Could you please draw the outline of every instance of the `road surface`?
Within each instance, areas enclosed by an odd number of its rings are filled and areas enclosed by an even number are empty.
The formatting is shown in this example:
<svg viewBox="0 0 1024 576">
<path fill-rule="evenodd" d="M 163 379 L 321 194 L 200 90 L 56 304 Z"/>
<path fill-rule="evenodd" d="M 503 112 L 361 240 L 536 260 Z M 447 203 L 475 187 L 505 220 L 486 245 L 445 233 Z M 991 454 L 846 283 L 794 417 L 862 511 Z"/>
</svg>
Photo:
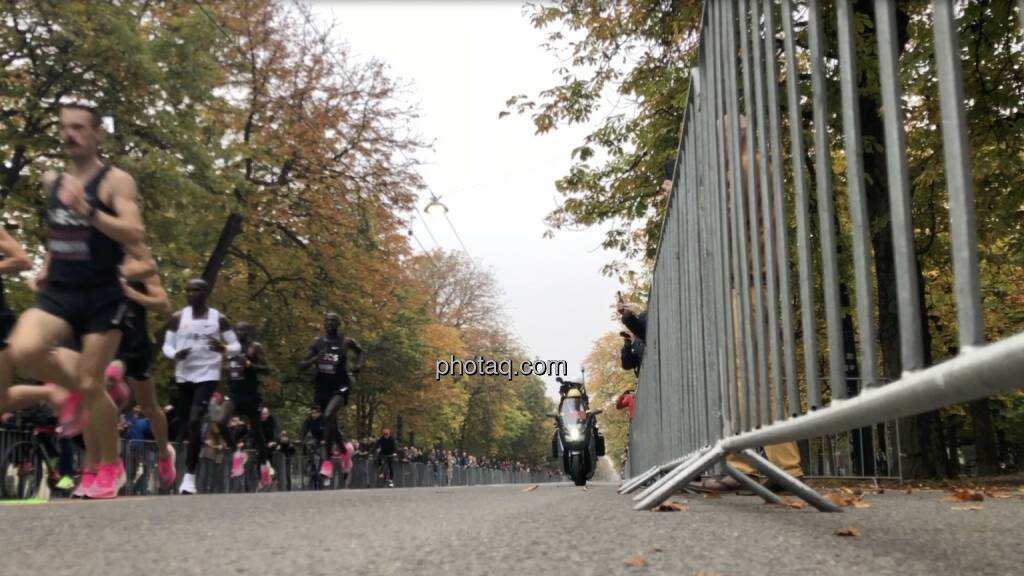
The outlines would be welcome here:
<svg viewBox="0 0 1024 576">
<path fill-rule="evenodd" d="M 585 490 L 566 484 L 544 484 L 527 493 L 522 485 L 322 492 L 126 498 L 102 502 L 56 501 L 40 505 L 0 506 L 0 573 L 63 575 L 313 575 L 317 574 L 428 575 L 555 574 L 569 576 L 592 574 L 840 574 L 844 575 L 915 574 L 1021 574 L 1024 550 L 1020 542 L 1024 520 L 1024 498 L 958 504 L 944 501 L 942 492 L 889 493 L 865 497 L 871 507 L 832 514 L 768 507 L 754 497 L 728 496 L 716 500 L 682 495 L 675 500 L 688 502 L 686 512 L 633 512 L 629 498 L 616 495 L 613 484 L 597 484 Z M 838 537 L 835 530 L 856 527 L 859 537 Z M 952 510 L 974 504 L 981 510 Z"/>
</svg>

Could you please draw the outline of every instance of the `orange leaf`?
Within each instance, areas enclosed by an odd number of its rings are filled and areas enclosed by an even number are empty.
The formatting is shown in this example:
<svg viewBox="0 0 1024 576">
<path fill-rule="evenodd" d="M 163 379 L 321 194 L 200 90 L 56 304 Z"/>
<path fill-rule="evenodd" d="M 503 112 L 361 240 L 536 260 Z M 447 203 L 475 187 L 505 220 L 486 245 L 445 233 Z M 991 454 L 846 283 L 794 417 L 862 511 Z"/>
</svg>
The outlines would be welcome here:
<svg viewBox="0 0 1024 576">
<path fill-rule="evenodd" d="M 647 565 L 647 563 L 644 559 L 639 556 L 632 556 L 625 559 L 624 562 L 627 565 L 635 567 L 643 567 Z"/>
<path fill-rule="evenodd" d="M 771 507 L 780 508 L 784 508 L 801 509 L 807 506 L 803 501 L 787 498 L 781 498 L 782 502 L 779 504 L 775 504 Z"/>
<path fill-rule="evenodd" d="M 1015 497 L 1012 493 L 1004 491 L 995 491 L 993 492 L 987 492 L 986 495 L 996 499 L 1007 499 Z"/>
<path fill-rule="evenodd" d="M 663 503 L 655 507 L 652 511 L 659 512 L 664 512 L 687 511 L 688 507 L 684 504 L 674 501 L 668 501 L 670 502 Z"/>
<path fill-rule="evenodd" d="M 530 492 L 534 491 L 538 489 L 538 485 L 537 484 L 533 484 L 520 491 L 525 492 Z"/>
<path fill-rule="evenodd" d="M 859 537 L 859 530 L 853 527 L 846 527 L 848 528 L 837 529 L 834 533 L 834 535 L 842 537 Z"/>
<path fill-rule="evenodd" d="M 824 498 L 833 504 L 841 507 L 850 506 L 853 501 L 853 499 L 838 493 L 831 492 L 824 495 Z"/>
<path fill-rule="evenodd" d="M 945 498 L 946 501 L 956 501 L 960 502 L 971 501 L 984 501 L 984 495 L 980 492 L 964 488 L 957 488 L 953 492 L 949 497 Z"/>
</svg>

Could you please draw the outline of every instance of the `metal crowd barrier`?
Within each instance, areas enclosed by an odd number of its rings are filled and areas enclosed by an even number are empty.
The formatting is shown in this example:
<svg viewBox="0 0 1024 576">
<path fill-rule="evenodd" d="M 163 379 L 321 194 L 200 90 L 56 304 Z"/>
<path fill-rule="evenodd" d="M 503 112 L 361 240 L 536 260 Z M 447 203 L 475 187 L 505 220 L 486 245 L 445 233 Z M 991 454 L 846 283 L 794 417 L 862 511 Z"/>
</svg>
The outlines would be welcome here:
<svg viewBox="0 0 1024 576">
<path fill-rule="evenodd" d="M 393 482 L 396 488 L 501 484 L 537 483 L 561 481 L 560 475 L 549 475 L 546 471 L 496 470 L 485 468 L 441 465 L 430 462 L 402 462 L 395 460 Z M 363 489 L 383 487 L 385 482 L 378 478 L 376 460 L 356 455 L 352 458 L 352 469 L 346 476 L 338 463 L 334 466 L 335 473 L 327 487 L 317 472 L 315 479 L 304 470 L 305 460 L 300 449 L 291 458 L 277 451 L 271 453 L 272 491 L 292 491 L 338 489 Z M 243 475 L 231 477 L 232 451 L 224 450 L 219 453 L 200 457 L 196 478 L 197 487 L 200 493 L 251 493 L 259 490 L 259 463 L 256 451 L 248 449 Z M 157 470 L 157 444 L 153 441 L 121 440 L 120 452 L 126 469 L 127 479 L 122 495 L 131 496 L 159 494 Z M 32 435 L 28 432 L 0 429 L 0 456 L 5 456 L 10 448 L 20 442 L 28 441 Z M 176 452 L 176 466 L 179 483 L 184 474 L 187 447 L 173 442 Z"/>
<path fill-rule="evenodd" d="M 792 0 L 710 0 L 704 3 L 696 62 L 692 68 L 671 193 L 661 231 L 648 302 L 647 346 L 639 381 L 629 446 L 629 480 L 619 490 L 626 494 L 647 485 L 635 498 L 637 509 L 651 508 L 706 471 L 725 472 L 769 501 L 778 499 L 723 461 L 728 453 L 736 456 L 824 511 L 837 508 L 753 451 L 762 446 L 837 434 L 1016 389 L 1024 366 L 1024 333 L 986 344 L 982 322 L 974 201 L 965 117 L 959 43 L 952 0 L 933 0 L 931 17 L 941 117 L 934 118 L 942 133 L 959 342 L 957 357 L 925 367 L 915 257 L 894 1 L 873 1 L 888 182 L 865 183 L 852 0 L 836 0 L 835 14 L 822 15 L 821 0 L 809 0 L 796 12 Z M 871 233 L 865 186 L 887 186 L 896 275 L 902 376 L 886 384 L 878 375 L 873 314 Z M 852 242 L 856 350 L 844 348 L 832 154 L 842 149 Z M 842 134 L 829 137 L 824 64 L 831 55 L 824 42 L 837 42 Z M 802 92 L 810 95 L 814 183 L 809 178 L 804 139 Z M 847 388 L 846 353 L 856 354 L 861 385 L 855 394 Z M 807 49 L 798 60 L 793 21 L 806 25 Z M 836 37 L 822 38 L 822 19 L 826 16 L 838 22 Z M 819 352 L 818 333 L 826 335 L 827 347 Z M 800 76 L 809 67 L 810 87 Z M 784 89 L 780 104 L 780 70 Z"/>
</svg>

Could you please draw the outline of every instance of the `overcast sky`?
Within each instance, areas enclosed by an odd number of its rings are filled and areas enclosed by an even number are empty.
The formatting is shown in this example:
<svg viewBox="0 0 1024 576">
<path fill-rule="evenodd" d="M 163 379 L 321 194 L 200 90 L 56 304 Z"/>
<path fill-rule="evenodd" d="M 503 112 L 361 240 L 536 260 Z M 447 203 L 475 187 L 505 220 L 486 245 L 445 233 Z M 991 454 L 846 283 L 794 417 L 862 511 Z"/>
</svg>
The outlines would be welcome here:
<svg viewBox="0 0 1024 576">
<path fill-rule="evenodd" d="M 545 35 L 531 27 L 519 1 L 492 1 L 484 2 L 323 2 L 313 5 L 314 20 L 322 31 L 334 20 L 336 37 L 348 43 L 356 60 L 380 59 L 390 65 L 391 75 L 411 84 L 410 102 L 419 108 L 418 130 L 434 149 L 420 155 L 423 179 L 450 209 L 449 216 L 471 256 L 493 270 L 504 292 L 504 303 L 515 334 L 532 354 L 546 360 L 566 360 L 574 378 L 593 341 L 616 327 L 610 315 L 618 282 L 600 275 L 600 267 L 617 256 L 600 248 L 605 229 L 555 233 L 555 239 L 544 239 L 544 217 L 559 201 L 553 182 L 570 166 L 570 152 L 588 131 L 588 127 L 575 127 L 536 137 L 528 117 L 507 116 L 499 121 L 498 114 L 511 94 L 534 94 L 557 83 L 552 70 L 560 65 L 556 58 L 539 47 Z M 447 222 L 427 217 L 427 225 L 443 249 L 462 249 Z M 435 245 L 421 221 L 413 225 L 416 236 L 429 250 Z M 553 379 L 548 379 L 548 395 L 556 396 Z M 430 199 L 426 193 L 420 204 L 421 210 Z"/>
</svg>

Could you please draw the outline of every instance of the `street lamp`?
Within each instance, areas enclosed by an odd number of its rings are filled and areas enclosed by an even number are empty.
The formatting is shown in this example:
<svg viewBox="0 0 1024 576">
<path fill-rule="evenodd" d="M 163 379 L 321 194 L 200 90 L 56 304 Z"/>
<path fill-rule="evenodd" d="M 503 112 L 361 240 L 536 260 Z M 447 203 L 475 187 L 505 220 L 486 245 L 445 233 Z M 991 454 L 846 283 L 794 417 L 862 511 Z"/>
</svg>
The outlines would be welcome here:
<svg viewBox="0 0 1024 576">
<path fill-rule="evenodd" d="M 433 216 L 442 216 L 447 215 L 448 209 L 440 200 L 438 196 L 431 194 L 431 200 L 425 208 L 424 210 L 426 214 Z"/>
</svg>

